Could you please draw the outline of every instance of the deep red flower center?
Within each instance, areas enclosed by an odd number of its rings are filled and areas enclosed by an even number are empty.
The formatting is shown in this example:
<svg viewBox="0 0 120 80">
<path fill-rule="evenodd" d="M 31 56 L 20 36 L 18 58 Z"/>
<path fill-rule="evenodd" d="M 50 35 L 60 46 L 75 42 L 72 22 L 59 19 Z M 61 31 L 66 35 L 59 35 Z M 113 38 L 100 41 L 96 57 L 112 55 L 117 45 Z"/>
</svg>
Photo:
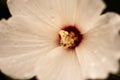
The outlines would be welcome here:
<svg viewBox="0 0 120 80">
<path fill-rule="evenodd" d="M 60 46 L 62 46 L 66 49 L 73 49 L 79 45 L 82 41 L 83 40 L 83 36 L 77 28 L 76 26 L 66 26 L 62 28 L 61 29 L 59 32 L 59 42 Z"/>
</svg>

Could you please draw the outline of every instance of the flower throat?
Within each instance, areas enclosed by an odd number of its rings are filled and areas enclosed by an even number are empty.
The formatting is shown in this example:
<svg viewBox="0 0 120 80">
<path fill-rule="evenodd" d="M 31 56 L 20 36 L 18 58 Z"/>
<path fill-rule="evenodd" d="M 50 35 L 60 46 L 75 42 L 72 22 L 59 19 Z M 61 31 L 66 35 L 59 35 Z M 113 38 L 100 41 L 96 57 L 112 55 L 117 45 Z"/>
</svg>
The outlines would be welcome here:
<svg viewBox="0 0 120 80">
<path fill-rule="evenodd" d="M 65 26 L 67 27 L 63 27 L 59 32 L 59 42 L 60 46 L 62 46 L 66 49 L 73 49 L 79 45 L 83 39 L 83 36 L 78 29 L 74 26 Z"/>
</svg>

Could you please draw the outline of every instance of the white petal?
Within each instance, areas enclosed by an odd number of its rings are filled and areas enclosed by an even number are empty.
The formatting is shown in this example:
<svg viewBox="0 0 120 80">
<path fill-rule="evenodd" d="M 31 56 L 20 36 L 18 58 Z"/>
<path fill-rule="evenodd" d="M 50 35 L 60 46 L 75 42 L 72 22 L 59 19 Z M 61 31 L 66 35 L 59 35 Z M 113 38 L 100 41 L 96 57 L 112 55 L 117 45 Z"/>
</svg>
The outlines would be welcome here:
<svg viewBox="0 0 120 80">
<path fill-rule="evenodd" d="M 6 74 L 14 78 L 19 79 L 25 79 L 33 77 L 31 76 L 36 76 L 35 72 L 34 71 L 36 70 L 33 70 L 37 67 L 36 66 L 35 67 L 36 63 L 39 59 L 40 58 L 44 58 L 44 57 L 53 47 L 53 45 L 48 46 L 44 47 L 46 46 L 41 47 L 39 50 L 34 50 L 27 52 L 29 53 L 23 54 L 19 54 L 19 56 L 17 51 L 16 54 L 18 55 L 13 56 L 12 57 L 10 53 L 9 55 L 11 56 L 7 57 L 3 58 L 5 57 L 2 57 L 0 59 L 0 70 Z M 11 52 L 10 50 L 9 52 Z"/>
<path fill-rule="evenodd" d="M 29 1 L 25 0 L 9 0 L 8 3 L 8 4 L 10 11 L 13 15 L 13 16 L 18 15 L 30 16 L 36 18 L 38 18 L 40 21 L 45 23 L 48 24 L 53 27 L 56 26 L 57 26 L 57 27 L 61 25 L 61 24 L 58 14 L 56 13 L 59 13 L 54 11 L 56 10 L 51 9 L 54 7 L 50 4 L 53 4 L 48 0 L 34 0 L 36 1 L 32 0 L 27 0 Z"/>
<path fill-rule="evenodd" d="M 59 20 L 57 19 L 61 20 L 61 23 L 62 21 L 64 25 L 73 22 L 73 18 L 75 17 L 77 5 L 77 0 L 50 0 L 52 1 L 46 0 L 27 0 L 29 1 L 24 0 L 20 1 L 22 0 L 18 1 L 20 0 L 9 0 L 8 3 L 9 8 L 11 12 L 14 15 L 12 16 L 17 15 L 30 15 L 36 17 L 36 16 L 43 19 L 44 21 L 44 19 L 48 20 L 49 23 L 52 20 L 56 21 L 56 19 Z M 55 24 L 57 24 L 56 22 Z"/>
<path fill-rule="evenodd" d="M 96 48 L 95 50 L 90 48 L 91 46 L 89 45 L 87 46 L 82 47 L 84 48 L 78 49 L 76 50 L 80 64 L 81 64 L 81 69 L 83 73 L 82 74 L 84 78 L 89 79 L 102 79 L 104 80 L 106 77 L 107 79 L 107 77 L 110 72 L 114 72 L 114 73 L 118 71 L 118 65 L 119 67 L 118 62 L 119 61 L 110 56 L 106 55 L 105 50 L 103 54 L 102 50 L 101 52 L 96 50 L 98 49 Z"/>
<path fill-rule="evenodd" d="M 30 18 L 31 17 L 26 17 L 21 16 L 17 17 L 13 17 L 13 18 L 8 20 L 7 22 L 3 21 L 1 22 L 0 27 L 1 25 L 0 30 L 0 57 L 11 56 L 15 54 L 15 55 L 19 54 L 28 53 L 32 51 L 42 49 L 46 47 L 50 47 L 48 48 L 50 49 L 54 48 L 57 44 L 56 43 L 57 34 L 56 30 L 53 29 L 55 28 L 50 27 L 47 25 L 40 23 L 38 20 Z"/>
<path fill-rule="evenodd" d="M 7 57 L 3 58 L 4 57 L 0 58 L 0 70 L 6 74 L 14 78 L 19 79 L 25 79 L 33 77 L 31 76 L 36 76 L 36 74 L 35 70 L 36 66 L 35 66 L 37 61 L 40 59 L 44 58 L 49 51 L 51 51 L 51 46 L 46 46 L 48 47 L 44 47 L 38 50 L 34 50 L 28 53 L 24 54 L 23 54 L 12 56 Z"/>
<path fill-rule="evenodd" d="M 0 58 L 0 70 L 7 75 L 13 77 L 11 78 L 20 79 L 27 79 L 32 77 L 35 76 L 34 70 L 36 61 L 37 61 L 39 53 L 39 51 L 35 51 L 33 52 L 32 52 L 28 54 L 23 55 L 19 55 L 11 57 L 4 58 Z"/>
<path fill-rule="evenodd" d="M 98 19 L 102 11 L 105 6 L 102 1 L 103 0 L 27 0 L 29 1 L 23 0 L 25 1 L 17 0 L 9 0 L 8 3 L 9 8 L 13 15 L 13 16 L 16 15 L 28 15 L 39 18 L 40 20 L 52 25 L 53 26 L 62 27 L 68 25 L 66 26 L 71 25 L 76 25 L 80 27 L 80 31 L 81 29 L 83 34 L 84 33 L 90 29 L 92 26 L 93 28 L 93 23 Z"/>
<path fill-rule="evenodd" d="M 20 15 L 21 13 L 24 14 L 27 12 L 23 10 L 27 8 L 23 8 L 24 4 L 25 4 L 26 0 L 9 0 L 7 1 L 8 7 L 12 15 L 18 15 L 16 14 Z M 21 4 L 21 8 L 20 6 Z"/>
<path fill-rule="evenodd" d="M 99 19 L 100 15 L 105 7 L 105 5 L 102 0 L 78 0 L 79 2 L 78 3 L 77 12 L 75 20 L 77 21 L 75 21 L 77 25 L 78 26 L 79 26 L 82 33 L 85 33 L 92 28 L 95 27 L 94 24 L 98 19 Z"/>
<path fill-rule="evenodd" d="M 69 53 L 69 51 L 65 51 L 63 48 L 59 47 L 58 47 L 54 49 L 49 53 L 47 54 L 45 58 L 41 59 L 38 61 L 36 70 L 37 76 L 40 80 L 83 80 L 80 69 L 80 65 L 79 64 L 75 53 L 70 51 Z"/>
<path fill-rule="evenodd" d="M 83 40 L 83 42 L 80 47 L 77 48 L 76 51 L 79 58 L 79 60 L 81 64 L 82 70 L 84 70 L 85 71 L 84 76 L 85 77 L 94 79 L 103 78 L 107 77 L 109 72 L 117 72 L 118 70 L 118 60 L 120 57 L 120 35 L 118 34 L 120 29 L 120 16 L 117 15 L 113 13 L 109 13 L 107 14 L 102 16 L 101 18 L 95 26 L 97 27 L 90 30 L 90 31 L 85 34 L 85 40 Z"/>
<path fill-rule="evenodd" d="M 92 29 L 87 33 L 85 34 L 87 38 L 87 39 L 91 41 L 91 43 L 95 43 L 92 45 L 96 44 L 94 45 L 98 45 L 98 47 L 101 47 L 101 45 L 104 50 L 105 48 L 107 52 L 108 49 L 109 53 L 105 53 L 110 55 L 111 52 L 111 56 L 115 56 L 116 58 L 120 58 L 120 33 L 119 35 L 120 29 L 120 16 L 114 13 L 108 13 L 106 14 L 102 16 L 101 16 L 100 20 L 93 26 L 95 26 L 97 27 Z"/>
</svg>

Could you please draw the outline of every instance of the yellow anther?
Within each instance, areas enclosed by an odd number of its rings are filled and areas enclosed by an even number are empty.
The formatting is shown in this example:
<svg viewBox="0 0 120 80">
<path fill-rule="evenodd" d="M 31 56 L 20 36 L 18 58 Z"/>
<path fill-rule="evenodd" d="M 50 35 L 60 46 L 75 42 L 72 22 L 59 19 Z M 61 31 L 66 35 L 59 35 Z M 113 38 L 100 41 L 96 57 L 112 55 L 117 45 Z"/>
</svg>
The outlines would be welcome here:
<svg viewBox="0 0 120 80">
<path fill-rule="evenodd" d="M 60 41 L 60 45 L 67 49 L 68 48 L 70 48 L 75 46 L 75 41 L 79 40 L 77 39 L 79 38 L 75 36 L 75 33 L 71 31 L 71 32 L 66 31 L 64 30 L 60 30 L 59 33 L 61 38 Z"/>
</svg>

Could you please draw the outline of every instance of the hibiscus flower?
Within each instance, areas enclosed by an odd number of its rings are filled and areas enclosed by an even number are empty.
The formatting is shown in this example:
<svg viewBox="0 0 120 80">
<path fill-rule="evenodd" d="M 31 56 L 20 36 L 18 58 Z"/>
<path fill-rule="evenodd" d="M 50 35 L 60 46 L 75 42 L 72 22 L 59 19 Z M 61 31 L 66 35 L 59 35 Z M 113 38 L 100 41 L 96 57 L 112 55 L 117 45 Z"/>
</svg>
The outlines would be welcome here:
<svg viewBox="0 0 120 80">
<path fill-rule="evenodd" d="M 110 72 L 115 73 L 118 69 L 118 60 L 120 57 L 120 20 L 120 16 L 114 13 L 109 13 L 102 15 L 100 15 L 105 6 L 101 0 L 8 0 L 8 6 L 12 14 L 12 18 L 6 21 L 2 20 L 0 23 L 0 69 L 6 74 L 15 78 L 26 79 L 35 76 L 40 80 L 77 80 L 94 79 L 98 79 L 98 78 L 102 79 L 107 77 Z"/>
</svg>

